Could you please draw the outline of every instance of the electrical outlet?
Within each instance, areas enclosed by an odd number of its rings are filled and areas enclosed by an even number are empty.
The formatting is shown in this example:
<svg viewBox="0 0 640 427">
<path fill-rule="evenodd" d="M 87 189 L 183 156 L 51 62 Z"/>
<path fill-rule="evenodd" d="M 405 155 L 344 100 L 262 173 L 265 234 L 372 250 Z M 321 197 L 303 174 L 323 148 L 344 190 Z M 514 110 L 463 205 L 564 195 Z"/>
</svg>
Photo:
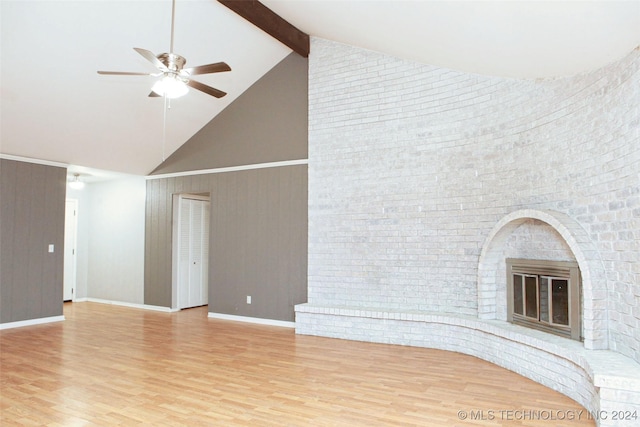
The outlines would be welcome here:
<svg viewBox="0 0 640 427">
<path fill-rule="evenodd" d="M 252 298 L 249 294 L 246 298 L 246 300 L 247 304 L 251 304 L 252 302 Z"/>
<path fill-rule="evenodd" d="M 48 252 L 50 253 L 54 253 L 54 244 L 49 244 L 48 247 Z"/>
</svg>

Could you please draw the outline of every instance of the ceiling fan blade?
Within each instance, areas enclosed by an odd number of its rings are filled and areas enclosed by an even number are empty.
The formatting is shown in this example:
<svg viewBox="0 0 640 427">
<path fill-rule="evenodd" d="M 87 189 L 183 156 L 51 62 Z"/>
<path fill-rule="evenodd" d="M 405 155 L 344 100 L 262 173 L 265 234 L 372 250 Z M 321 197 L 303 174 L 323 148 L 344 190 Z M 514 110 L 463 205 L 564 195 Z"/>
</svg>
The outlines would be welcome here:
<svg viewBox="0 0 640 427">
<path fill-rule="evenodd" d="M 149 97 L 160 97 L 162 96 L 153 91 L 151 91 L 148 96 Z"/>
<path fill-rule="evenodd" d="M 227 93 L 222 91 L 201 83 L 193 80 L 188 80 L 187 85 L 192 87 L 205 93 L 218 98 L 224 97 Z"/>
<path fill-rule="evenodd" d="M 231 71 L 230 66 L 224 62 L 215 63 L 188 68 L 183 70 L 184 71 L 191 75 L 197 75 L 213 73 Z"/>
<path fill-rule="evenodd" d="M 154 75 L 150 73 L 130 72 L 110 71 L 97 71 L 98 74 L 105 75 L 142 75 L 147 76 Z"/>
<path fill-rule="evenodd" d="M 162 71 L 168 71 L 168 68 L 151 52 L 147 50 L 140 48 L 135 48 L 133 49 L 150 62 L 157 68 Z"/>
</svg>

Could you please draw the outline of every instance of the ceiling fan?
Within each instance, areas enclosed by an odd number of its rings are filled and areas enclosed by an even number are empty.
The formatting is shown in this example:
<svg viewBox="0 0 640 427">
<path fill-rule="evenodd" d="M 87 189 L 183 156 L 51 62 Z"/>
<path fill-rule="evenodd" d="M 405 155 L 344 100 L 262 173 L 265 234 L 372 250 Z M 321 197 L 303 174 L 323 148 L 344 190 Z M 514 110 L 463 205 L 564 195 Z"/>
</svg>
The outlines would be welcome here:
<svg viewBox="0 0 640 427">
<path fill-rule="evenodd" d="M 154 65 L 159 71 L 154 73 L 108 71 L 98 71 L 98 74 L 105 75 L 140 75 L 161 77 L 153 86 L 149 97 L 157 97 L 176 98 L 185 94 L 188 92 L 188 86 L 220 99 L 227 94 L 220 90 L 191 79 L 190 77 L 194 75 L 199 75 L 230 71 L 232 70 L 225 62 L 221 62 L 198 66 L 190 68 L 183 68 L 186 63 L 185 58 L 177 54 L 173 53 L 174 37 L 175 7 L 176 0 L 172 0 L 171 36 L 170 49 L 170 53 L 162 53 L 158 55 L 154 55 L 151 51 L 140 48 L 133 49 Z"/>
</svg>

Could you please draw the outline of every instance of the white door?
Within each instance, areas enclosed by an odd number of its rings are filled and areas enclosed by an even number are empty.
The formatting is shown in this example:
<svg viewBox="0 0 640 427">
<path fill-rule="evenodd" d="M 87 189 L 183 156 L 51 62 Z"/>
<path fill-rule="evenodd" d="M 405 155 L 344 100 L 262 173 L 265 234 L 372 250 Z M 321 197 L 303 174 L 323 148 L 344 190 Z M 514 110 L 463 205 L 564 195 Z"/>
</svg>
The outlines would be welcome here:
<svg viewBox="0 0 640 427">
<path fill-rule="evenodd" d="M 63 301 L 69 301 L 75 299 L 76 280 L 77 240 L 77 222 L 78 200 L 74 199 L 67 199 L 65 207 L 65 221 L 64 244 L 64 262 L 63 285 Z"/>
<path fill-rule="evenodd" d="M 178 308 L 180 309 L 204 305 L 208 304 L 208 260 L 209 238 L 209 200 L 183 194 L 179 199 L 178 240 L 178 270 L 177 274 L 178 282 Z"/>
</svg>

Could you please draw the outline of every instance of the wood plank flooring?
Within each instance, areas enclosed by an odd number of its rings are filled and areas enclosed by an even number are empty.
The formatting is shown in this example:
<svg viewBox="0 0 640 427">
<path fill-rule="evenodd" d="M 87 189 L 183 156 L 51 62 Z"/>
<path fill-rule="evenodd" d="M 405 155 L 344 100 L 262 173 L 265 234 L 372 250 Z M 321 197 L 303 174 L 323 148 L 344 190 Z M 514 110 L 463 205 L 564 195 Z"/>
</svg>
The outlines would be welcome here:
<svg viewBox="0 0 640 427">
<path fill-rule="evenodd" d="M 295 335 L 292 329 L 248 324 L 207 318 L 206 307 L 171 313 L 164 313 L 85 302 L 64 304 L 67 321 L 0 331 L 0 425 L 75 426 L 95 425 L 104 426 L 404 426 L 595 426 L 584 409 L 571 399 L 516 374 L 473 357 L 444 351 Z"/>
</svg>

